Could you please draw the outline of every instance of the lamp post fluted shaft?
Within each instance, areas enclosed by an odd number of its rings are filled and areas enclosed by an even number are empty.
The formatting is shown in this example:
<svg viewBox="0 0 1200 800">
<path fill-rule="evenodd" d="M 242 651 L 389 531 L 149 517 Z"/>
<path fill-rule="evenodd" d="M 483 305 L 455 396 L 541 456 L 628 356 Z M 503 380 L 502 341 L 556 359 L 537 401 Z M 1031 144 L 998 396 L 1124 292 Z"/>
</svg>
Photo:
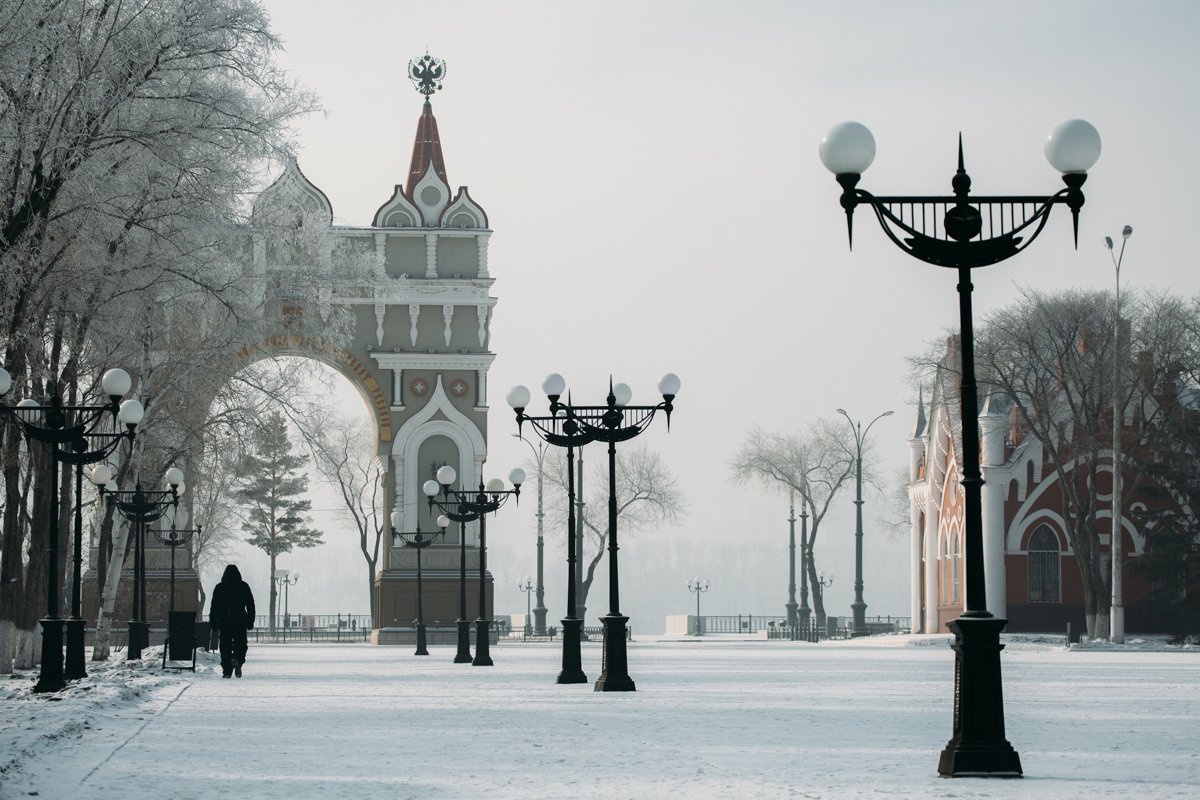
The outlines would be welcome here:
<svg viewBox="0 0 1200 800">
<path fill-rule="evenodd" d="M 1114 263 L 1115 283 L 1114 335 L 1112 403 L 1112 475 L 1113 479 L 1112 500 L 1112 517 L 1110 543 L 1111 569 L 1110 640 L 1115 643 L 1123 643 L 1125 638 L 1123 595 L 1123 521 L 1121 485 L 1122 466 L 1121 430 L 1123 419 L 1121 389 L 1122 352 L 1120 343 L 1121 313 L 1120 273 L 1125 246 L 1132 233 L 1132 227 L 1126 224 L 1122 231 L 1122 242 L 1119 255 L 1113 253 L 1112 240 L 1106 236 L 1106 243 Z"/>
<path fill-rule="evenodd" d="M 1043 145 L 1048 162 L 1062 174 L 1064 188 L 1049 196 L 970 196 L 971 180 L 965 169 L 961 134 L 958 145 L 958 162 L 950 196 L 876 196 L 858 187 L 863 172 L 875 158 L 875 142 L 871 132 L 858 122 L 846 122 L 832 128 L 819 145 L 821 159 L 843 189 L 839 202 L 845 213 L 852 246 L 852 217 L 858 205 L 868 205 L 889 239 L 911 257 L 957 271 L 959 296 L 961 380 L 963 522 L 966 566 L 966 609 L 949 627 L 954 634 L 955 676 L 953 735 L 939 757 L 938 771 L 942 776 L 1019 777 L 1022 773 L 1019 756 L 1005 737 L 999 635 L 1007 620 L 993 618 L 986 605 L 977 388 L 975 376 L 971 270 L 1005 261 L 1030 245 L 1042 232 L 1055 205 L 1065 205 L 1070 210 L 1076 243 L 1086 174 L 1100 155 L 1100 138 L 1094 127 L 1082 120 L 1069 120 L 1053 129 Z"/>
<path fill-rule="evenodd" d="M 789 572 L 788 601 L 785 605 L 788 627 L 794 630 L 797 624 L 796 579 L 796 536 L 795 525 L 796 519 L 793 493 L 790 498 L 789 509 Z"/>
<path fill-rule="evenodd" d="M 548 610 L 544 603 L 544 532 L 543 528 L 544 516 L 543 504 L 545 443 L 541 442 L 535 447 L 532 442 L 523 439 L 533 450 L 537 468 L 537 510 L 536 514 L 537 524 L 536 557 L 536 605 L 532 609 L 534 635 L 546 636 L 546 619 Z M 520 440 L 520 435 L 514 434 Z"/>
<path fill-rule="evenodd" d="M 801 554 L 800 563 L 801 582 L 800 586 L 801 596 L 801 602 L 799 610 L 799 620 L 801 625 L 807 627 L 811 614 L 811 610 L 808 604 L 808 574 L 810 559 L 808 540 L 807 523 L 808 516 L 807 509 L 807 501 L 802 495 L 801 506 L 801 539 L 800 550 Z"/>
</svg>

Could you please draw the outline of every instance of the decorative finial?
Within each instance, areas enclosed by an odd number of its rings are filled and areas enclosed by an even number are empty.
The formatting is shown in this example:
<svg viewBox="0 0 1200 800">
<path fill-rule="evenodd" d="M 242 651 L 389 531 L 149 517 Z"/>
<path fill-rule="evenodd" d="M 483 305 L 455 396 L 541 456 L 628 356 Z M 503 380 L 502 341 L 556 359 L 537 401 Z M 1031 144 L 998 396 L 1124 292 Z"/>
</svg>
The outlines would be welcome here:
<svg viewBox="0 0 1200 800">
<path fill-rule="evenodd" d="M 408 70 L 409 78 L 415 84 L 417 91 L 427 98 L 442 88 L 441 82 L 446 76 L 446 65 L 444 61 L 431 55 L 427 52 L 426 54 L 409 62 Z"/>
</svg>

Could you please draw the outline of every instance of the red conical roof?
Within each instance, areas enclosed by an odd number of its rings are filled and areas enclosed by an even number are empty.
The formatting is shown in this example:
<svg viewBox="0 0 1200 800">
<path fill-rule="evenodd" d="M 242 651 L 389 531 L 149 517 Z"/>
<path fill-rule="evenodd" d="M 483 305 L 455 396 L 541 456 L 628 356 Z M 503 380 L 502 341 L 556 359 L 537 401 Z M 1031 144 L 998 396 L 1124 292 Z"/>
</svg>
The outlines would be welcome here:
<svg viewBox="0 0 1200 800">
<path fill-rule="evenodd" d="M 426 173 L 431 162 L 438 177 L 449 186 L 440 141 L 436 119 L 433 114 L 431 104 L 427 97 L 424 104 L 423 111 L 418 123 L 407 185 L 407 192 L 411 200 L 413 189 Z"/>
</svg>

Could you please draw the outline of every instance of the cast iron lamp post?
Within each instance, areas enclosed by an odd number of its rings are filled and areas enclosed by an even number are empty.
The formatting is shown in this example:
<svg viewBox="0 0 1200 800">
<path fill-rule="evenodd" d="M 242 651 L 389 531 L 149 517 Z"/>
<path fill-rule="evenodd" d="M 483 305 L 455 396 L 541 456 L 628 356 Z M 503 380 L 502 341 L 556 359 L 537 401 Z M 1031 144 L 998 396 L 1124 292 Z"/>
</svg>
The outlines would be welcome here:
<svg viewBox="0 0 1200 800">
<path fill-rule="evenodd" d="M 855 601 L 851 604 L 853 624 L 852 637 L 866 635 L 865 614 L 866 604 L 863 597 L 863 559 L 862 482 L 862 459 L 863 445 L 871 427 L 880 419 L 893 414 L 891 410 L 884 412 L 871 421 L 864 432 L 860 422 L 853 421 L 844 409 L 840 408 L 836 411 L 848 420 L 856 443 L 855 461 L 856 469 L 856 494 L 855 563 Z"/>
<path fill-rule="evenodd" d="M 794 504 L 794 492 L 789 499 L 789 574 L 788 601 L 785 605 L 788 626 L 794 633 L 797 625 L 796 578 L 796 550 L 795 527 L 796 518 Z"/>
<path fill-rule="evenodd" d="M 124 438 L 132 439 L 137 424 L 142 418 L 142 405 L 135 400 L 119 401 L 133 385 L 130 376 L 123 369 L 109 369 L 101 377 L 101 389 L 110 401 L 104 405 L 63 405 L 57 381 L 48 384 L 49 402 L 43 405 L 31 398 L 20 400 L 14 408 L 0 402 L 0 412 L 12 419 L 27 437 L 47 445 L 51 455 L 50 505 L 47 528 L 47 615 L 40 622 L 42 629 L 42 651 L 39 677 L 33 692 L 55 692 L 64 688 L 66 679 L 84 678 L 84 621 L 81 616 L 82 506 L 80 499 L 82 465 L 106 458 Z M 58 568 L 59 498 L 59 462 L 77 465 L 74 556 L 71 618 L 66 624 L 67 642 L 66 667 L 64 671 L 64 621 L 59 615 Z M 127 430 L 104 433 L 97 431 L 107 411 L 116 422 L 124 423 Z M 7 395 L 13 380 L 7 370 L 0 368 L 0 396 Z M 98 439 L 106 441 L 95 451 L 88 451 L 88 439 Z"/>
<path fill-rule="evenodd" d="M 163 477 L 169 489 L 158 491 L 145 491 L 139 482 L 134 490 L 119 490 L 112 478 L 112 472 L 104 463 L 94 466 L 90 478 L 99 489 L 101 496 L 110 501 L 131 525 L 134 536 L 134 568 L 127 652 L 126 660 L 140 660 L 142 648 L 149 646 L 149 623 L 146 619 L 146 591 L 145 542 L 146 528 L 166 514 L 168 509 L 177 508 L 179 495 L 184 491 L 182 470 L 174 467 L 167 470 Z"/>
<path fill-rule="evenodd" d="M 170 569 L 168 623 L 167 641 L 163 651 L 163 665 L 167 662 L 168 651 L 172 646 L 173 639 L 171 626 L 175 608 L 175 549 L 188 543 L 194 535 L 198 536 L 202 534 L 203 524 L 203 519 L 201 515 L 197 514 L 194 519 L 195 528 L 189 529 L 176 529 L 173 524 L 169 529 L 164 530 L 157 528 L 152 529 L 157 540 L 170 548 L 171 554 Z"/>
<path fill-rule="evenodd" d="M 527 596 L 527 612 L 524 625 L 524 635 L 527 636 L 531 635 L 533 630 L 530 620 L 531 614 L 531 596 L 534 589 L 532 579 L 527 578 L 524 583 L 518 583 L 518 589 Z"/>
<path fill-rule="evenodd" d="M 658 411 L 664 411 L 669 426 L 674 400 L 680 388 L 680 379 L 673 373 L 666 373 L 657 384 L 664 401 L 652 406 L 630 406 L 632 391 L 625 383 L 611 384 L 606 404 L 599 406 L 580 406 L 569 403 L 565 406 L 567 417 L 578 425 L 578 431 L 590 441 L 599 441 L 608 443 L 609 481 L 608 517 L 609 585 L 609 614 L 602 618 L 604 629 L 604 649 L 602 673 L 595 685 L 595 691 L 634 691 L 636 687 L 628 672 L 626 625 L 628 618 L 619 611 L 619 590 L 616 479 L 616 443 L 633 439 L 647 429 Z M 528 389 L 510 391 L 509 402 L 517 411 L 519 425 L 522 420 L 522 406 L 518 406 L 517 400 L 528 402 Z M 565 386 L 551 386 L 562 390 Z M 558 402 L 552 399 L 552 408 Z"/>
<path fill-rule="evenodd" d="M 1027 247 L 1041 233 L 1055 204 L 1065 204 L 1071 212 L 1076 246 L 1079 212 L 1085 200 L 1081 188 L 1100 153 L 1100 138 L 1093 126 L 1082 120 L 1069 120 L 1052 129 L 1043 147 L 1049 163 L 1062 174 L 1065 187 L 1052 195 L 970 197 L 971 180 L 965 170 L 961 135 L 958 150 L 958 169 L 952 181 L 953 196 L 877 196 L 857 187 L 862 173 L 875 158 L 875 141 L 868 128 L 854 121 L 834 126 L 819 145 L 820 158 L 842 187 L 841 205 L 845 211 L 851 246 L 853 211 L 863 202 L 871 208 L 888 238 L 906 253 L 924 262 L 957 270 L 961 335 L 961 394 L 963 455 L 964 518 L 967 594 L 964 615 L 950 623 L 956 656 L 953 735 L 940 756 L 938 771 L 944 776 L 1019 777 L 1022 773 L 1019 756 L 1005 737 L 999 635 L 1006 622 L 987 611 L 984 579 L 977 393 L 974 362 L 971 270 L 1004 261 Z"/>
<path fill-rule="evenodd" d="M 544 606 L 544 566 L 543 553 L 544 549 L 543 526 L 543 464 L 546 451 L 544 442 L 539 441 L 536 446 L 531 442 L 522 438 L 518 433 L 512 436 L 525 442 L 533 450 L 537 469 L 538 480 L 537 489 L 537 538 L 536 547 L 537 551 L 536 590 L 537 605 L 531 609 L 534 621 L 534 633 L 539 636 L 546 636 L 546 617 L 548 609 Z"/>
<path fill-rule="evenodd" d="M 392 528 L 393 545 L 402 542 L 405 546 L 414 548 L 417 554 L 416 633 L 416 650 L 414 655 L 421 656 L 429 655 L 427 647 L 426 627 L 423 614 L 422 550 L 434 543 L 434 536 L 443 536 L 450 521 L 444 514 L 439 516 L 436 521 L 439 530 L 438 534 L 424 534 L 419 528 L 414 532 L 403 532 L 398 529 L 402 526 L 402 515 L 397 511 L 393 511 L 390 517 Z"/>
<path fill-rule="evenodd" d="M 289 570 L 283 569 L 276 569 L 274 578 L 276 586 L 281 589 L 284 595 L 283 640 L 286 642 L 287 633 L 290 626 L 289 592 L 290 586 L 298 583 L 300 576 L 298 572 L 292 574 Z"/>
<path fill-rule="evenodd" d="M 696 597 L 696 627 L 695 636 L 703 635 L 704 631 L 700 611 L 700 595 L 710 589 L 708 581 L 702 581 L 698 576 L 694 580 L 689 581 L 687 585 L 689 592 L 695 593 Z"/>
<path fill-rule="evenodd" d="M 520 436 L 525 422 L 529 422 L 541 440 L 551 445 L 567 449 L 567 568 L 566 616 L 560 620 L 563 632 L 562 668 L 556 679 L 557 684 L 587 683 L 587 678 L 582 669 L 581 651 L 582 621 L 577 615 L 577 594 L 576 563 L 578 556 L 576 529 L 577 522 L 575 450 L 592 441 L 572 415 L 570 403 L 561 403 L 560 399 L 566 390 L 566 382 L 561 374 L 551 373 L 542 381 L 542 388 L 549 402 L 550 416 L 531 416 L 524 413 L 531 399 L 531 393 L 526 386 L 515 386 L 509 392 L 506 399 L 515 412 Z"/>
<path fill-rule="evenodd" d="M 808 604 L 808 572 L 809 556 L 807 530 L 807 501 L 802 494 L 800 520 L 801 519 L 800 565 L 801 575 L 801 601 L 799 611 L 799 623 L 807 629 L 811 614 L 811 610 Z"/>
<path fill-rule="evenodd" d="M 1119 254 L 1113 252 L 1113 242 L 1111 237 L 1105 237 L 1105 243 L 1113 261 L 1115 272 L 1115 319 L 1114 332 L 1112 406 L 1113 421 L 1112 425 L 1113 475 L 1111 536 L 1110 541 L 1111 579 L 1110 641 L 1123 644 L 1125 631 L 1123 602 L 1122 553 L 1123 522 L 1121 488 L 1121 426 L 1123 419 L 1121 396 L 1120 307 L 1120 272 L 1125 246 L 1133 231 L 1132 226 L 1126 225 L 1122 231 L 1122 242 Z"/>
<path fill-rule="evenodd" d="M 495 512 L 511 497 L 519 497 L 520 487 L 526 476 L 523 469 L 515 468 L 508 474 L 514 489 L 506 489 L 503 479 L 493 478 L 484 485 L 482 477 L 477 491 L 473 492 L 455 490 L 450 488 L 457 478 L 455 470 L 449 466 L 442 466 L 436 473 L 437 479 L 426 481 L 423 487 L 431 509 L 436 505 L 448 519 L 463 522 L 478 519 L 480 526 L 479 603 L 479 615 L 476 621 L 476 652 L 472 665 L 477 666 L 492 666 L 488 631 L 489 621 L 486 615 L 486 514 Z"/>
</svg>

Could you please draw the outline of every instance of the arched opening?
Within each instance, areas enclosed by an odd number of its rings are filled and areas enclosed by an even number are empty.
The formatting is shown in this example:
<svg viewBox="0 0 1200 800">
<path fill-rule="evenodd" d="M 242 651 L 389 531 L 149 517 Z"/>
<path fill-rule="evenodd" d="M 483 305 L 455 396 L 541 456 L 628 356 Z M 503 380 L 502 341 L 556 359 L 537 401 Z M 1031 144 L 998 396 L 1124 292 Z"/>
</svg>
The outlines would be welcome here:
<svg viewBox="0 0 1200 800">
<path fill-rule="evenodd" d="M 1061 547 L 1057 536 L 1048 525 L 1042 524 L 1031 535 L 1028 546 L 1028 569 L 1029 603 L 1061 603 L 1060 575 L 1061 571 Z"/>
</svg>

